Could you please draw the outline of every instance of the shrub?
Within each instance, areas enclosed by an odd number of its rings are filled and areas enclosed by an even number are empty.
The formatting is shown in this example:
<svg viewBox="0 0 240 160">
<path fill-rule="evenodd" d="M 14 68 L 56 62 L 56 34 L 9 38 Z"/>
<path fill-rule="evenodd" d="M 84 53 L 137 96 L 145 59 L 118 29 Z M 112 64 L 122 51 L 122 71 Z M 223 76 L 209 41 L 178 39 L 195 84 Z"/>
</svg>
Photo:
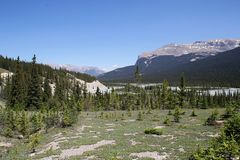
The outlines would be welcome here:
<svg viewBox="0 0 240 160">
<path fill-rule="evenodd" d="M 151 134 L 158 135 L 162 135 L 163 133 L 164 132 L 160 129 L 150 128 L 152 129 L 147 129 L 143 132 L 146 134 Z"/>
<path fill-rule="evenodd" d="M 13 137 L 13 130 L 12 129 L 8 127 L 4 127 L 3 134 L 4 136 L 9 137 Z"/>
<path fill-rule="evenodd" d="M 152 114 L 151 109 L 147 109 L 149 110 L 145 113 L 148 114 Z"/>
<path fill-rule="evenodd" d="M 227 119 L 233 116 L 234 112 L 234 107 L 231 106 L 227 106 L 225 112 L 222 116 L 223 119 Z"/>
<path fill-rule="evenodd" d="M 193 108 L 191 115 L 191 117 L 196 117 L 197 116 L 194 109 Z"/>
<path fill-rule="evenodd" d="M 136 120 L 138 121 L 142 121 L 143 120 L 142 115 L 142 114 L 143 113 L 139 112 Z"/>
<path fill-rule="evenodd" d="M 127 113 L 128 117 L 132 117 L 132 115 L 131 110 L 128 110 Z"/>
<path fill-rule="evenodd" d="M 125 120 L 125 115 L 126 114 L 122 113 L 121 120 Z"/>
<path fill-rule="evenodd" d="M 181 115 L 180 117 L 181 113 L 180 108 L 178 107 L 176 107 L 174 111 L 174 115 L 173 113 L 174 118 L 174 122 L 178 123 L 179 122 L 180 122 Z"/>
<path fill-rule="evenodd" d="M 216 108 L 212 113 L 207 119 L 205 123 L 205 125 L 215 125 L 215 121 L 217 120 L 219 112 L 218 114 L 218 112 Z"/>
<path fill-rule="evenodd" d="M 35 149 L 40 142 L 40 135 L 38 133 L 34 133 L 36 134 L 31 135 L 29 141 L 29 145 L 30 149 L 34 154 L 35 150 Z"/>
<path fill-rule="evenodd" d="M 240 149 L 240 113 L 233 115 L 233 117 L 226 122 L 223 130 L 220 137 L 214 139 L 208 148 L 199 148 L 195 153 L 190 156 L 189 160 L 205 160 L 203 159 L 212 160 L 226 160 L 224 159 L 230 160 L 239 159 L 240 152 L 239 147 Z"/>
<path fill-rule="evenodd" d="M 235 115 L 226 122 L 224 128 L 224 132 L 228 140 L 229 139 L 234 138 L 240 145 L 240 113 L 239 113 Z"/>
<path fill-rule="evenodd" d="M 164 121 L 163 124 L 167 125 L 165 126 L 170 126 L 171 124 L 171 122 L 168 116 L 167 116 Z"/>
<path fill-rule="evenodd" d="M 172 113 L 170 109 L 168 112 L 168 115 L 172 115 Z"/>
</svg>

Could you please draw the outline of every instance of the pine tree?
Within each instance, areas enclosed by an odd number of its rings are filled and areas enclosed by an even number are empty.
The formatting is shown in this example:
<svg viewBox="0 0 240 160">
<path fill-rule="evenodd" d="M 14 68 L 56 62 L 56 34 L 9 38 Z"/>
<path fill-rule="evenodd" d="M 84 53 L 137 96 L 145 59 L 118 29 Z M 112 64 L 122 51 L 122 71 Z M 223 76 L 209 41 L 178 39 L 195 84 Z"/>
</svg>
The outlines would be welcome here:
<svg viewBox="0 0 240 160">
<path fill-rule="evenodd" d="M 61 76 L 55 78 L 56 84 L 55 95 L 54 95 L 56 99 L 60 102 L 66 101 L 65 100 L 65 95 L 64 84 L 63 75 L 59 75 Z"/>
<path fill-rule="evenodd" d="M 15 128 L 15 123 L 14 119 L 15 121 L 14 112 L 11 110 L 7 110 L 5 113 L 4 121 L 4 125 L 3 134 L 8 137 L 12 137 L 13 136 L 13 132 Z"/>
<path fill-rule="evenodd" d="M 184 104 L 186 96 L 186 87 L 184 74 L 182 74 L 181 76 L 180 83 L 179 89 L 180 87 L 179 96 L 179 106 L 182 107 L 184 106 Z"/>
<path fill-rule="evenodd" d="M 191 115 L 191 117 L 196 117 L 197 116 L 194 109 L 193 108 Z"/>
<path fill-rule="evenodd" d="M 173 113 L 174 118 L 174 122 L 178 123 L 179 121 L 180 123 L 181 113 L 180 108 L 177 106 L 174 111 L 174 115 Z"/>
<path fill-rule="evenodd" d="M 139 84 L 141 79 L 141 75 L 140 70 L 138 65 L 136 66 L 135 75 L 135 79 L 137 84 Z"/>
<path fill-rule="evenodd" d="M 31 123 L 32 121 L 32 125 L 33 133 L 34 133 L 40 130 L 43 126 L 42 118 L 40 113 L 35 113 L 32 118 Z"/>
<path fill-rule="evenodd" d="M 14 108 L 19 108 L 20 106 L 20 110 L 22 108 L 24 103 L 26 92 L 25 93 L 24 81 L 23 72 L 20 65 L 20 61 L 19 57 L 17 58 L 16 73 L 13 75 L 12 80 L 12 85 L 10 94 L 8 100 L 7 104 L 11 107 Z"/>
<path fill-rule="evenodd" d="M 0 72 L 0 95 L 2 98 L 3 88 L 3 83 L 4 85 L 3 81 L 4 82 L 2 77 Z"/>
<path fill-rule="evenodd" d="M 80 100 L 82 92 L 82 90 L 78 81 L 75 85 L 74 89 L 72 90 L 75 92 L 73 92 L 75 99 L 76 100 L 78 100 L 76 101 Z"/>
<path fill-rule="evenodd" d="M 27 104 L 27 108 L 31 110 L 34 109 L 40 109 L 41 105 L 41 99 L 42 101 L 41 94 L 41 83 L 37 68 L 36 63 L 36 56 L 34 55 L 31 67 L 32 67 L 31 73 L 30 84 L 28 90 Z"/>
<path fill-rule="evenodd" d="M 6 79 L 6 85 L 3 90 L 3 98 L 9 100 L 10 98 L 11 88 L 12 84 L 11 83 L 11 79 L 9 75 L 8 75 Z"/>
<path fill-rule="evenodd" d="M 43 95 L 43 102 L 47 102 L 52 96 L 52 92 L 51 88 L 49 84 L 50 82 L 47 76 L 44 81 L 44 83 L 43 90 L 44 88 Z"/>
<path fill-rule="evenodd" d="M 142 115 L 142 113 L 140 111 L 137 116 L 137 121 L 142 121 L 143 120 Z"/>
<path fill-rule="evenodd" d="M 20 131 L 23 135 L 24 136 L 28 136 L 29 135 L 30 123 L 29 116 L 27 112 L 25 111 L 22 112 L 22 113 L 20 125 L 21 125 L 21 127 Z"/>
<path fill-rule="evenodd" d="M 30 150 L 33 152 L 31 153 L 35 153 L 36 149 L 36 148 L 40 142 L 40 137 L 39 133 L 34 133 L 36 134 L 31 135 L 29 139 L 29 144 Z"/>
<path fill-rule="evenodd" d="M 168 105 L 169 91 L 169 87 L 168 89 L 169 85 L 167 81 L 168 80 L 164 80 L 163 82 L 161 92 L 162 90 L 161 99 L 162 104 L 161 102 L 162 105 L 162 108 L 165 109 Z"/>
</svg>

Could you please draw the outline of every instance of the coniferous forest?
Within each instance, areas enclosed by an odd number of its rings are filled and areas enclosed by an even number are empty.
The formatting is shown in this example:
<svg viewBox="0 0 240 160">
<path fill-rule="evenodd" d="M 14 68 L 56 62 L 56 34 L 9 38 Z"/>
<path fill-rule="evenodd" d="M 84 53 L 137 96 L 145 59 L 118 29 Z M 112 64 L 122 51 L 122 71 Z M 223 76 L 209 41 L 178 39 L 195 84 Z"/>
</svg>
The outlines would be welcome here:
<svg viewBox="0 0 240 160">
<path fill-rule="evenodd" d="M 207 117 L 202 125 L 213 127 L 224 125 L 221 134 L 206 148 L 199 147 L 195 152 L 189 153 L 188 157 L 193 160 L 208 159 L 234 159 L 238 158 L 240 153 L 239 149 L 240 145 L 239 141 L 240 127 L 240 93 L 216 93 L 212 95 L 207 91 L 202 89 L 187 87 L 186 81 L 187 77 L 183 74 L 179 76 L 178 88 L 172 90 L 167 80 L 163 81 L 162 85 L 141 87 L 141 76 L 139 68 L 136 68 L 135 75 L 136 85 L 126 84 L 124 88 L 118 89 L 110 88 L 108 92 L 102 92 L 99 88 L 92 94 L 87 91 L 86 84 L 79 84 L 75 78 L 81 79 L 87 82 L 95 81 L 95 77 L 62 69 L 52 69 L 51 67 L 37 63 L 37 57 L 34 55 L 31 62 L 27 62 L 21 61 L 19 57 L 16 59 L 0 57 L 0 65 L 2 72 L 14 73 L 1 78 L 1 99 L 5 101 L 5 106 L 1 106 L 0 111 L 0 134 L 5 137 L 12 138 L 24 139 L 29 146 L 28 152 L 33 153 L 37 151 L 37 147 L 41 142 L 39 136 L 46 134 L 53 128 L 70 128 L 78 123 L 80 114 L 91 112 L 98 114 L 100 119 L 117 119 L 116 112 L 122 111 L 121 120 L 125 120 L 126 115 L 131 117 L 133 113 L 137 113 L 136 121 L 145 121 L 144 116 L 153 114 L 155 111 L 166 112 L 163 124 L 168 127 L 181 122 L 187 111 L 191 111 L 191 117 L 197 117 L 199 111 L 212 109 L 212 113 Z M 158 129 L 150 128 L 143 132 L 148 135 L 150 134 L 162 135 L 163 131 Z M 219 110 L 225 110 L 220 115 Z"/>
</svg>

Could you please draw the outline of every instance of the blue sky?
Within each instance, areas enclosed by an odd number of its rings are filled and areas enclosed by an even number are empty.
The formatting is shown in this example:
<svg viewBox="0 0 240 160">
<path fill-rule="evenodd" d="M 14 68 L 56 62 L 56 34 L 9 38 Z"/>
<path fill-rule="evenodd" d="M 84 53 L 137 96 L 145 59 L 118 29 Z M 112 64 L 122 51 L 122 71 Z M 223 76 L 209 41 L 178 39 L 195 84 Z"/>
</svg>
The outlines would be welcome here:
<svg viewBox="0 0 240 160">
<path fill-rule="evenodd" d="M 238 0 L 0 0 L 0 54 L 12 57 L 20 56 L 21 59 L 30 60 L 33 54 L 37 55 L 38 61 L 43 63 L 64 64 L 95 66 L 102 68 L 110 69 L 114 66 L 124 66 L 134 64 L 138 55 L 145 51 L 150 51 L 169 43 L 187 43 L 199 40 L 203 40 L 223 38 L 240 38 L 240 1 Z"/>
</svg>

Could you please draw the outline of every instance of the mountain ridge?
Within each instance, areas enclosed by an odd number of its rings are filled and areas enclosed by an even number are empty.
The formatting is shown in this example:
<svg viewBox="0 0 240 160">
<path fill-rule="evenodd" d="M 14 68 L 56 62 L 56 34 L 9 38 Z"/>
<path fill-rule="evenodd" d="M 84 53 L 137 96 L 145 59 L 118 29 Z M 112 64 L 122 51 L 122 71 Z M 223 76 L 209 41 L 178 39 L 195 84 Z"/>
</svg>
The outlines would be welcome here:
<svg viewBox="0 0 240 160">
<path fill-rule="evenodd" d="M 226 70 L 221 67 L 219 69 L 217 68 L 211 73 L 208 72 L 207 68 L 201 69 L 201 77 L 194 74 L 198 64 L 204 66 L 209 66 L 208 64 L 196 63 L 203 60 L 212 59 L 220 54 L 221 55 L 223 54 L 227 56 L 222 56 L 217 60 L 223 63 L 224 66 L 224 61 L 231 60 L 234 64 L 238 61 L 240 61 L 240 57 L 236 56 L 236 60 L 231 58 L 231 55 L 226 55 L 232 52 L 236 52 L 238 53 L 239 40 L 228 40 L 224 43 L 220 40 L 215 40 L 215 42 L 221 47 L 212 47 L 221 50 L 225 50 L 222 52 L 191 52 L 187 53 L 185 52 L 181 52 L 183 54 L 178 54 L 178 52 L 176 57 L 176 52 L 163 55 L 164 54 L 150 56 L 140 57 L 136 61 L 135 65 L 123 67 L 113 71 L 103 74 L 97 78 L 102 81 L 130 82 L 134 82 L 134 74 L 136 66 L 138 66 L 141 72 L 142 76 L 142 80 L 145 82 L 161 82 L 165 79 L 167 79 L 172 83 L 177 82 L 181 72 L 187 72 L 187 78 L 189 75 L 189 79 L 194 79 L 192 76 L 196 77 L 193 83 L 197 84 L 201 83 L 201 79 L 203 82 L 207 82 L 207 78 L 210 84 L 214 78 L 213 76 L 205 77 L 209 74 L 214 75 L 215 73 L 220 75 L 221 76 L 217 76 L 221 81 L 225 83 L 230 80 L 225 76 L 226 81 L 222 78 L 220 73 L 223 69 L 223 74 L 228 75 L 228 72 L 234 74 L 232 71 L 233 70 L 237 72 L 238 68 L 240 71 L 240 65 L 235 65 L 234 68 L 231 68 L 231 65 L 227 67 L 229 69 Z M 200 41 L 194 42 L 195 44 L 199 43 L 204 44 L 208 44 L 214 40 L 208 42 Z M 205 63 L 209 63 L 216 64 L 213 60 L 208 62 L 202 61 Z M 237 83 L 232 81 L 231 80 L 231 84 L 235 85 Z M 207 73 L 206 75 L 202 74 L 203 71 Z M 221 57 L 225 57 L 222 61 Z M 206 46 L 204 45 L 198 45 L 201 46 Z M 210 77 L 213 77 L 212 80 Z M 213 51 L 213 49 L 209 50 Z"/>
<path fill-rule="evenodd" d="M 233 49 L 239 46 L 240 42 L 240 39 L 214 39 L 216 40 L 200 41 L 196 41 L 192 43 L 188 44 L 175 44 L 173 43 L 165 45 L 153 51 L 147 52 L 143 52 L 140 56 L 139 54 L 138 59 L 142 58 L 146 58 L 151 59 L 157 57 L 157 56 L 168 55 L 180 56 L 185 54 L 194 53 L 199 53 L 199 54 L 203 53 L 207 54 L 208 53 L 212 54 L 229 50 Z"/>
</svg>

